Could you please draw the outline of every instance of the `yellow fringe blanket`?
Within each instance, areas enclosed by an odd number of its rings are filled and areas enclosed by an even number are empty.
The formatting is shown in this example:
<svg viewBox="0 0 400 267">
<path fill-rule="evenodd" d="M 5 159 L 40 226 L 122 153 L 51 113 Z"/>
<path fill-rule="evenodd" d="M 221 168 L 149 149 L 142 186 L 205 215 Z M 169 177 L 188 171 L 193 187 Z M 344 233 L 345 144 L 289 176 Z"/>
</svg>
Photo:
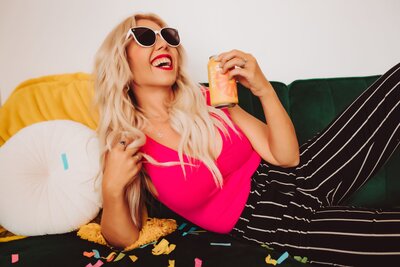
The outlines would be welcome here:
<svg viewBox="0 0 400 267">
<path fill-rule="evenodd" d="M 124 251 L 128 251 L 149 243 L 156 241 L 161 237 L 165 236 L 173 232 L 177 229 L 177 225 L 175 220 L 169 219 L 149 218 L 144 225 L 140 232 L 139 239 L 134 243 L 124 249 Z M 81 238 L 98 244 L 105 245 L 109 246 L 101 233 L 101 228 L 98 223 L 92 222 L 94 223 L 89 223 L 79 228 L 77 235 Z M 26 238 L 26 236 L 21 236 L 15 235 L 7 230 L 0 226 L 0 242 L 6 242 Z"/>
<path fill-rule="evenodd" d="M 124 251 L 128 251 L 149 243 L 153 242 L 157 240 L 161 237 L 165 236 L 175 231 L 177 227 L 176 221 L 172 219 L 149 218 L 144 226 L 140 232 L 139 239 L 134 243 L 124 249 Z M 104 238 L 101 233 L 101 228 L 99 224 L 95 223 L 89 223 L 89 224 L 82 226 L 79 230 L 77 234 L 83 239 L 100 244 L 109 246 Z"/>
</svg>

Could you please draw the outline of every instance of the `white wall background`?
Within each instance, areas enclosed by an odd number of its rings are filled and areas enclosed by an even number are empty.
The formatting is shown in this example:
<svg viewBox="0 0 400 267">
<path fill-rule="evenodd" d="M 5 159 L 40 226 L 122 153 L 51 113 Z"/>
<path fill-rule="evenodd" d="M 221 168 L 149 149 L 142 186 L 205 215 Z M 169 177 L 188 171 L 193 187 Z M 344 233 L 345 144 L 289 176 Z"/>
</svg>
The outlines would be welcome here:
<svg viewBox="0 0 400 267">
<path fill-rule="evenodd" d="M 289 83 L 294 80 L 318 77 L 357 76 L 381 74 L 400 60 L 400 0 L 249 0 L 243 1 L 221 0 L 200 0 L 196 1 L 180 0 L 66 0 L 62 1 L 50 0 L 0 0 L 0 91 L 3 103 L 15 87 L 24 80 L 44 75 L 80 71 L 91 72 L 94 54 L 109 31 L 125 17 L 137 12 L 153 12 L 158 14 L 171 25 L 179 29 L 188 55 L 188 70 L 195 81 L 207 81 L 206 63 L 210 55 L 236 48 L 253 54 L 269 79 Z"/>
</svg>

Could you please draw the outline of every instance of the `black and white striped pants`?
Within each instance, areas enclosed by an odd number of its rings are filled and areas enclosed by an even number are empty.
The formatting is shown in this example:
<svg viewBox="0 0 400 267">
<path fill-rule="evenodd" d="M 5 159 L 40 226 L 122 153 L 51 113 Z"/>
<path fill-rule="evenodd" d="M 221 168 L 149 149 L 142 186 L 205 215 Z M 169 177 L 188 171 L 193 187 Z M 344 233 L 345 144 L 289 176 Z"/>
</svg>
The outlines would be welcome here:
<svg viewBox="0 0 400 267">
<path fill-rule="evenodd" d="M 300 164 L 295 168 L 281 168 L 262 162 L 252 178 L 252 188 L 245 208 L 238 222 L 230 234 L 235 237 L 267 245 L 283 251 L 287 251 L 292 255 L 307 256 L 311 263 L 318 265 L 353 266 L 390 266 L 384 263 L 400 263 L 400 209 L 382 210 L 352 207 L 340 205 L 382 167 L 399 145 L 400 131 L 400 63 L 382 76 L 360 96 L 323 131 L 310 140 L 300 148 Z"/>
</svg>

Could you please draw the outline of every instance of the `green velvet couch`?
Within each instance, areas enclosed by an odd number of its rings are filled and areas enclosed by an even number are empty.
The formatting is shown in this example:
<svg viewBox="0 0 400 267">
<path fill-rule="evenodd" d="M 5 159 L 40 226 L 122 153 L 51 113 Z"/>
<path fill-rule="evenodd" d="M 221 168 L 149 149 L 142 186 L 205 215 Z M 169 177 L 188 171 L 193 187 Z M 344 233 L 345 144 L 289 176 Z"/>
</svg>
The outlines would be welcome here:
<svg viewBox="0 0 400 267">
<path fill-rule="evenodd" d="M 275 260 L 285 251 L 274 251 L 264 247 L 236 240 L 228 236 L 205 232 L 201 232 L 197 234 L 185 234 L 193 225 L 173 213 L 160 203 L 154 202 L 149 204 L 149 216 L 176 218 L 179 227 L 186 222 L 186 226 L 165 237 L 171 243 L 176 244 L 176 249 L 169 255 L 154 256 L 151 252 L 152 246 L 136 249 L 126 254 L 135 255 L 139 258 L 134 264 L 127 256 L 117 262 L 105 262 L 104 266 L 168 266 L 168 260 L 175 260 L 175 266 L 195 266 L 194 259 L 199 257 L 203 262 L 203 267 L 220 266 L 273 266 L 265 264 L 265 258 L 269 253 Z M 380 76 L 370 76 L 368 77 L 358 77 L 319 79 L 297 80 L 288 85 L 280 82 L 272 82 L 284 106 L 293 120 L 300 144 L 302 144 L 316 133 L 321 130 L 364 90 Z M 32 237 L 24 239 L 0 244 L 0 266 L 86 266 L 90 263 L 94 265 L 98 260 L 83 256 L 83 252 L 97 249 L 101 256 L 106 256 L 112 251 L 110 248 L 85 241 L 78 238 L 75 231 L 67 234 Z M 376 207 L 400 206 L 400 154 L 397 150 L 385 167 L 357 192 L 353 195 L 348 204 Z M 248 90 L 239 86 L 239 93 L 240 105 L 246 110 L 262 120 L 264 117 L 260 103 Z M 291 256 L 279 266 L 310 266 L 294 259 L 293 256 L 303 255 L 289 255 Z M 19 253 L 19 263 L 11 264 L 11 254 Z M 216 246 L 209 243 L 226 243 L 225 246 Z"/>
</svg>

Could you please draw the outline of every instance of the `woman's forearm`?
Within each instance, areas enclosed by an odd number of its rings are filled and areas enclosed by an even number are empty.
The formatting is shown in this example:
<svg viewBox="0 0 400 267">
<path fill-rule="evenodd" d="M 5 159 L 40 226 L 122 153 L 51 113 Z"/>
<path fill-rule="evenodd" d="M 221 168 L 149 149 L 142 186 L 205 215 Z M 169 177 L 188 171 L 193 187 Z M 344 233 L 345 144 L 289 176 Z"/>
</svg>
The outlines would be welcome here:
<svg viewBox="0 0 400 267">
<path fill-rule="evenodd" d="M 267 84 L 268 88 L 263 94 L 259 96 L 260 102 L 261 102 L 268 127 L 266 127 L 268 136 L 268 142 L 272 153 L 277 161 L 281 163 L 282 166 L 291 167 L 298 165 L 299 161 L 299 147 L 294 126 L 289 116 L 280 101 L 275 91 L 270 83 Z"/>
<path fill-rule="evenodd" d="M 102 233 L 105 238 L 110 245 L 121 248 L 124 248 L 134 243 L 138 239 L 139 235 L 139 229 L 135 225 L 132 220 L 129 208 L 129 205 L 124 192 L 117 192 L 109 190 L 103 188 L 103 211 L 101 221 L 101 225 Z"/>
</svg>

